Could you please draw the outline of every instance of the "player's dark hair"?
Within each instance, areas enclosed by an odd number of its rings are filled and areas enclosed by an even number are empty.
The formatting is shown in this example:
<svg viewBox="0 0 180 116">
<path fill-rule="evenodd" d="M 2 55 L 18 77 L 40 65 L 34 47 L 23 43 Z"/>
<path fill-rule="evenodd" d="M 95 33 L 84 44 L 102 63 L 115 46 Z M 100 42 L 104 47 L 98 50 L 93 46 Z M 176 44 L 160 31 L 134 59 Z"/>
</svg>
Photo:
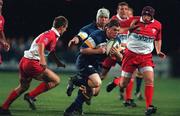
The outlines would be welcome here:
<svg viewBox="0 0 180 116">
<path fill-rule="evenodd" d="M 150 6 L 145 6 L 142 11 L 141 15 L 143 16 L 144 15 L 149 15 L 153 18 L 155 13 L 155 9 Z"/>
<path fill-rule="evenodd" d="M 110 20 L 110 22 L 106 24 L 105 28 L 110 28 L 114 26 L 119 27 L 120 27 L 120 24 L 118 20 L 117 19 L 114 19 Z"/>
<path fill-rule="evenodd" d="M 63 27 L 67 25 L 68 25 L 68 20 L 63 16 L 58 16 L 57 18 L 56 16 L 53 22 L 53 26 L 54 28 L 58 28 L 63 26 Z"/>
<path fill-rule="evenodd" d="M 128 6 L 129 8 L 129 4 L 126 2 L 121 2 L 119 3 L 118 4 L 117 9 L 119 9 L 119 6 Z"/>
</svg>

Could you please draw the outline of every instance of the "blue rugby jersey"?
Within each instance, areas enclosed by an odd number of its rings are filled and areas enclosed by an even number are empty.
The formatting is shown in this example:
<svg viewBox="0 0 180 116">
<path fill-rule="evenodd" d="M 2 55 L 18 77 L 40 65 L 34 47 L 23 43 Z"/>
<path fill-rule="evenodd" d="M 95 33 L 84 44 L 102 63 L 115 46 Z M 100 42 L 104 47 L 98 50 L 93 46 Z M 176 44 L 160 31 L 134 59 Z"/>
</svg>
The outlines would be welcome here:
<svg viewBox="0 0 180 116">
<path fill-rule="evenodd" d="M 98 30 L 96 31 L 95 31 L 89 35 L 88 39 L 85 41 L 84 42 L 81 47 L 82 48 L 96 48 L 102 45 L 106 45 L 106 44 L 109 39 L 106 35 L 105 33 L 106 32 L 102 30 Z M 77 67 L 81 69 L 83 66 L 88 65 L 93 65 L 95 67 L 99 67 L 103 61 L 107 56 L 106 54 L 100 54 L 88 55 L 82 54 L 80 53 L 76 61 L 76 63 Z M 120 43 L 120 39 L 118 37 L 114 38 Z"/>
<path fill-rule="evenodd" d="M 76 35 L 79 37 L 80 41 L 80 45 L 82 45 L 82 44 L 88 37 L 91 33 L 97 30 L 99 30 L 99 28 L 97 26 L 95 22 L 91 23 L 87 25 L 80 29 L 79 33 Z"/>
</svg>

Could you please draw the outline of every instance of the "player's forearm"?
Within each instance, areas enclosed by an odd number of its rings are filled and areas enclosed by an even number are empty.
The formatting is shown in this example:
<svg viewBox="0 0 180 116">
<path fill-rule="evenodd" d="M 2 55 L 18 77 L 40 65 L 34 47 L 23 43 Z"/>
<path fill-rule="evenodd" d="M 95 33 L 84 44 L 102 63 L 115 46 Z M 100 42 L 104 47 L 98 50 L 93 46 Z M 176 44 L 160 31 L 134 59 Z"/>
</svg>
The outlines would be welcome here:
<svg viewBox="0 0 180 116">
<path fill-rule="evenodd" d="M 5 35 L 3 31 L 0 31 L 0 36 L 1 34 L 0 39 L 0 41 L 2 44 L 6 42 L 6 40 Z"/>
<path fill-rule="evenodd" d="M 84 48 L 80 49 L 80 52 L 83 54 L 89 55 L 96 54 L 103 54 L 103 50 L 102 52 L 101 48 Z"/>
<path fill-rule="evenodd" d="M 49 57 L 56 63 L 57 67 L 64 67 L 65 69 L 65 64 L 60 61 L 55 52 L 56 51 L 52 51 L 51 53 L 50 51 Z"/>
<path fill-rule="evenodd" d="M 155 41 L 155 45 L 156 53 L 159 54 L 161 52 L 162 40 L 157 40 L 159 41 Z"/>
<path fill-rule="evenodd" d="M 124 56 L 120 53 L 115 55 L 117 61 L 121 62 L 121 61 L 123 57 Z"/>
<path fill-rule="evenodd" d="M 59 59 L 54 51 L 52 51 L 51 53 L 50 51 L 49 57 L 58 65 L 60 63 L 61 63 Z"/>
<path fill-rule="evenodd" d="M 43 43 L 39 43 L 38 46 L 38 51 L 40 59 L 40 64 L 45 65 L 47 65 L 46 62 L 44 51 L 45 47 Z"/>
</svg>

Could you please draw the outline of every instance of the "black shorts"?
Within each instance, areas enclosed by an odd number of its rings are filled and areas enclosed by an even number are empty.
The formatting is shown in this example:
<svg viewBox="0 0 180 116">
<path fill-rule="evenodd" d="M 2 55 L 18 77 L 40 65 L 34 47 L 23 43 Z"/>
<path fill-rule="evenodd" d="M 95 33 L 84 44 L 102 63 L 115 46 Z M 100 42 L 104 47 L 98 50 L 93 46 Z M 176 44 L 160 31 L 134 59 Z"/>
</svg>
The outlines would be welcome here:
<svg viewBox="0 0 180 116">
<path fill-rule="evenodd" d="M 95 73 L 98 73 L 100 76 L 102 68 L 103 67 L 99 66 L 87 65 L 85 66 L 80 69 L 79 68 L 79 73 L 77 74 L 83 78 L 87 78 L 86 79 L 91 75 Z"/>
</svg>

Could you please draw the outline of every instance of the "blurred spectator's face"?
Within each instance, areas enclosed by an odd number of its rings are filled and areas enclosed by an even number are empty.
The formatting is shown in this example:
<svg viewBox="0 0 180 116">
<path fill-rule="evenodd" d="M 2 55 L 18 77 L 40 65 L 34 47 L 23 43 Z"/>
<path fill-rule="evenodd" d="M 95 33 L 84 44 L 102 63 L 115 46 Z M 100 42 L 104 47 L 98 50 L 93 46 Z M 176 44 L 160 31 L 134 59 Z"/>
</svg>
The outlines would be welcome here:
<svg viewBox="0 0 180 116">
<path fill-rule="evenodd" d="M 126 19 L 128 17 L 129 7 L 125 5 L 120 5 L 122 6 L 118 6 L 117 13 L 122 19 Z"/>
</svg>

